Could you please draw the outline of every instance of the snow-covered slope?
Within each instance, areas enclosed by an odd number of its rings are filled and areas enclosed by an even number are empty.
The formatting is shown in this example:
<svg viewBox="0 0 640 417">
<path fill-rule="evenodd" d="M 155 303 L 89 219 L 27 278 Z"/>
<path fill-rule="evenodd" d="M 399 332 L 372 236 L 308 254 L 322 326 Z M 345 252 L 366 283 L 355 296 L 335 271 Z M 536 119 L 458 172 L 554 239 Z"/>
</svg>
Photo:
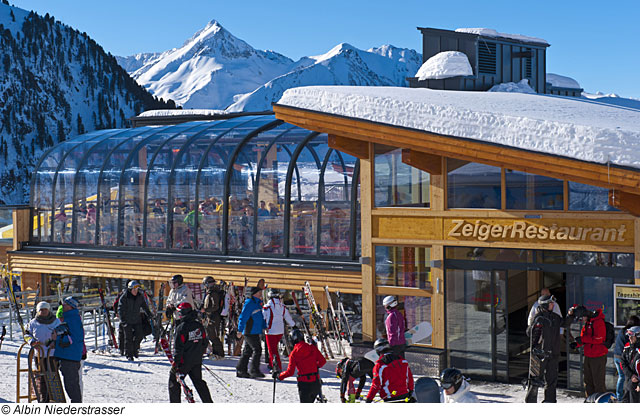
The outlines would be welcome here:
<svg viewBox="0 0 640 417">
<path fill-rule="evenodd" d="M 118 62 L 142 85 L 152 93 L 167 100 L 171 99 L 186 109 L 226 109 L 231 112 L 242 111 L 262 111 L 271 109 L 271 103 L 277 101 L 285 90 L 291 87 L 322 84 L 333 85 L 406 85 L 405 77 L 414 75 L 421 63 L 421 56 L 412 50 L 386 45 L 364 51 L 345 43 L 338 45 L 323 55 L 304 57 L 296 62 L 276 52 L 257 50 L 234 36 L 215 21 L 211 21 L 207 26 L 185 42 L 183 46 L 158 54 L 139 54 L 128 57 L 118 57 Z"/>
<path fill-rule="evenodd" d="M 137 84 L 117 63 L 114 57 L 108 54 L 93 40 L 47 15 L 43 17 L 9 5 L 4 0 L 0 5 L 0 112 L 0 204 L 27 204 L 30 176 L 43 151 L 57 143 L 87 131 L 127 126 L 129 118 L 147 109 L 172 107 L 159 102 Z"/>
</svg>

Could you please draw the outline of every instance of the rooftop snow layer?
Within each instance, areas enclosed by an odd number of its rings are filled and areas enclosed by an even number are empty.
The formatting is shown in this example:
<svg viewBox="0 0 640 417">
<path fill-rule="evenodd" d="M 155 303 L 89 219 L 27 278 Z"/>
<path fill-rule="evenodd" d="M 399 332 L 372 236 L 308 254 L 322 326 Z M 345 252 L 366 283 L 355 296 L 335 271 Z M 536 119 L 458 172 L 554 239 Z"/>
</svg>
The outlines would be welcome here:
<svg viewBox="0 0 640 417">
<path fill-rule="evenodd" d="M 581 88 L 578 82 L 572 78 L 552 73 L 546 73 L 546 82 L 550 84 L 555 87 L 580 89 Z"/>
<path fill-rule="evenodd" d="M 529 84 L 528 79 L 523 79 L 517 83 L 511 82 L 498 84 L 491 87 L 488 91 L 491 92 L 504 92 L 532 94 L 536 94 L 536 92 Z"/>
<path fill-rule="evenodd" d="M 421 81 L 429 79 L 444 79 L 459 76 L 468 76 L 473 75 L 473 71 L 469 62 L 467 55 L 461 52 L 453 51 L 445 51 L 437 54 L 428 59 L 419 69 L 415 76 Z"/>
<path fill-rule="evenodd" d="M 498 37 L 503 38 L 515 40 L 523 42 L 532 43 L 540 43 L 550 45 L 547 41 L 541 38 L 531 37 L 523 35 L 517 34 L 510 34 L 497 32 L 496 30 L 487 28 L 459 28 L 454 31 L 459 32 L 474 34 L 487 37 L 498 38 Z"/>
<path fill-rule="evenodd" d="M 170 110 L 151 110 L 141 113 L 136 117 L 162 117 L 195 115 L 208 116 L 212 116 L 226 114 L 228 113 L 224 110 L 200 109 L 174 109 Z"/>
<path fill-rule="evenodd" d="M 452 91 L 434 90 L 422 88 L 326 86 L 292 88 L 286 91 L 278 104 L 304 109 L 451 136 L 476 140 L 596 163 L 608 163 L 631 167 L 640 168 L 640 110 L 591 102 L 586 99 L 517 93 Z"/>
</svg>

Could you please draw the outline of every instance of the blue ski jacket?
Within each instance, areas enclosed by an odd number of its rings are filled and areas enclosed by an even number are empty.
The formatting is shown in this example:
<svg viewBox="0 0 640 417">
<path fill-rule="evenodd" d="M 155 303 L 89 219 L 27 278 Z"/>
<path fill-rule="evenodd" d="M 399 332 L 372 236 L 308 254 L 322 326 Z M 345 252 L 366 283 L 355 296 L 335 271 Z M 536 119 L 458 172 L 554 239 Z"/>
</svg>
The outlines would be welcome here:
<svg viewBox="0 0 640 417">
<path fill-rule="evenodd" d="M 84 341 L 84 332 L 81 317 L 78 309 L 72 309 L 63 313 L 63 324 L 56 328 L 57 335 L 55 345 L 55 357 L 73 361 L 81 361 L 83 353 Z"/>
<path fill-rule="evenodd" d="M 260 299 L 252 296 L 245 301 L 238 322 L 238 331 L 244 334 L 261 334 L 264 329 L 266 329 L 266 324 L 262 312 L 262 303 Z"/>
</svg>

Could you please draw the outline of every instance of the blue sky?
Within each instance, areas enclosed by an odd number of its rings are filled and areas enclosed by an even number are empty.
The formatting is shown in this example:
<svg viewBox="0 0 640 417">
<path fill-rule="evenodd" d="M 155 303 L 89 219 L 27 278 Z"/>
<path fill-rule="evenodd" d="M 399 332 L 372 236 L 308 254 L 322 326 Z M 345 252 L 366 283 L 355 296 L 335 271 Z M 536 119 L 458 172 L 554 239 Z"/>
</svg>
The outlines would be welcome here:
<svg viewBox="0 0 640 417">
<path fill-rule="evenodd" d="M 83 0 L 8 0 L 16 6 L 42 14 L 49 13 L 58 20 L 86 33 L 114 55 L 128 55 L 140 52 L 159 52 L 179 46 L 194 33 L 215 19 L 234 35 L 258 49 L 272 49 L 293 59 L 325 53 L 338 43 L 346 42 L 362 49 L 388 44 L 421 51 L 421 37 L 416 27 L 451 29 L 462 27 L 487 27 L 506 33 L 521 34 L 545 39 L 552 45 L 547 51 L 547 71 L 575 78 L 587 92 L 615 93 L 625 97 L 640 98 L 640 0 L 619 0 L 611 2 L 562 0 L 526 2 L 497 0 L 493 1 L 380 1 L 376 0 L 270 1 L 243 0 L 239 1 L 190 0 L 181 2 L 162 0 L 108 0 L 99 2 Z"/>
</svg>

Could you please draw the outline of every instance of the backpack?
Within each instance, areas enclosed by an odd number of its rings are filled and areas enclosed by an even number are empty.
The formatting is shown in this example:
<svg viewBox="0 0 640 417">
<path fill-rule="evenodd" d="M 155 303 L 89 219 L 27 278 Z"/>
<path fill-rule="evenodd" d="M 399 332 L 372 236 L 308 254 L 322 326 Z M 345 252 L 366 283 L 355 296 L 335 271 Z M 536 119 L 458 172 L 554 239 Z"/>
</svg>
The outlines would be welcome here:
<svg viewBox="0 0 640 417">
<path fill-rule="evenodd" d="M 603 343 L 606 348 L 610 349 L 615 342 L 616 336 L 615 329 L 612 323 L 605 321 L 606 333 L 605 339 Z"/>
</svg>

